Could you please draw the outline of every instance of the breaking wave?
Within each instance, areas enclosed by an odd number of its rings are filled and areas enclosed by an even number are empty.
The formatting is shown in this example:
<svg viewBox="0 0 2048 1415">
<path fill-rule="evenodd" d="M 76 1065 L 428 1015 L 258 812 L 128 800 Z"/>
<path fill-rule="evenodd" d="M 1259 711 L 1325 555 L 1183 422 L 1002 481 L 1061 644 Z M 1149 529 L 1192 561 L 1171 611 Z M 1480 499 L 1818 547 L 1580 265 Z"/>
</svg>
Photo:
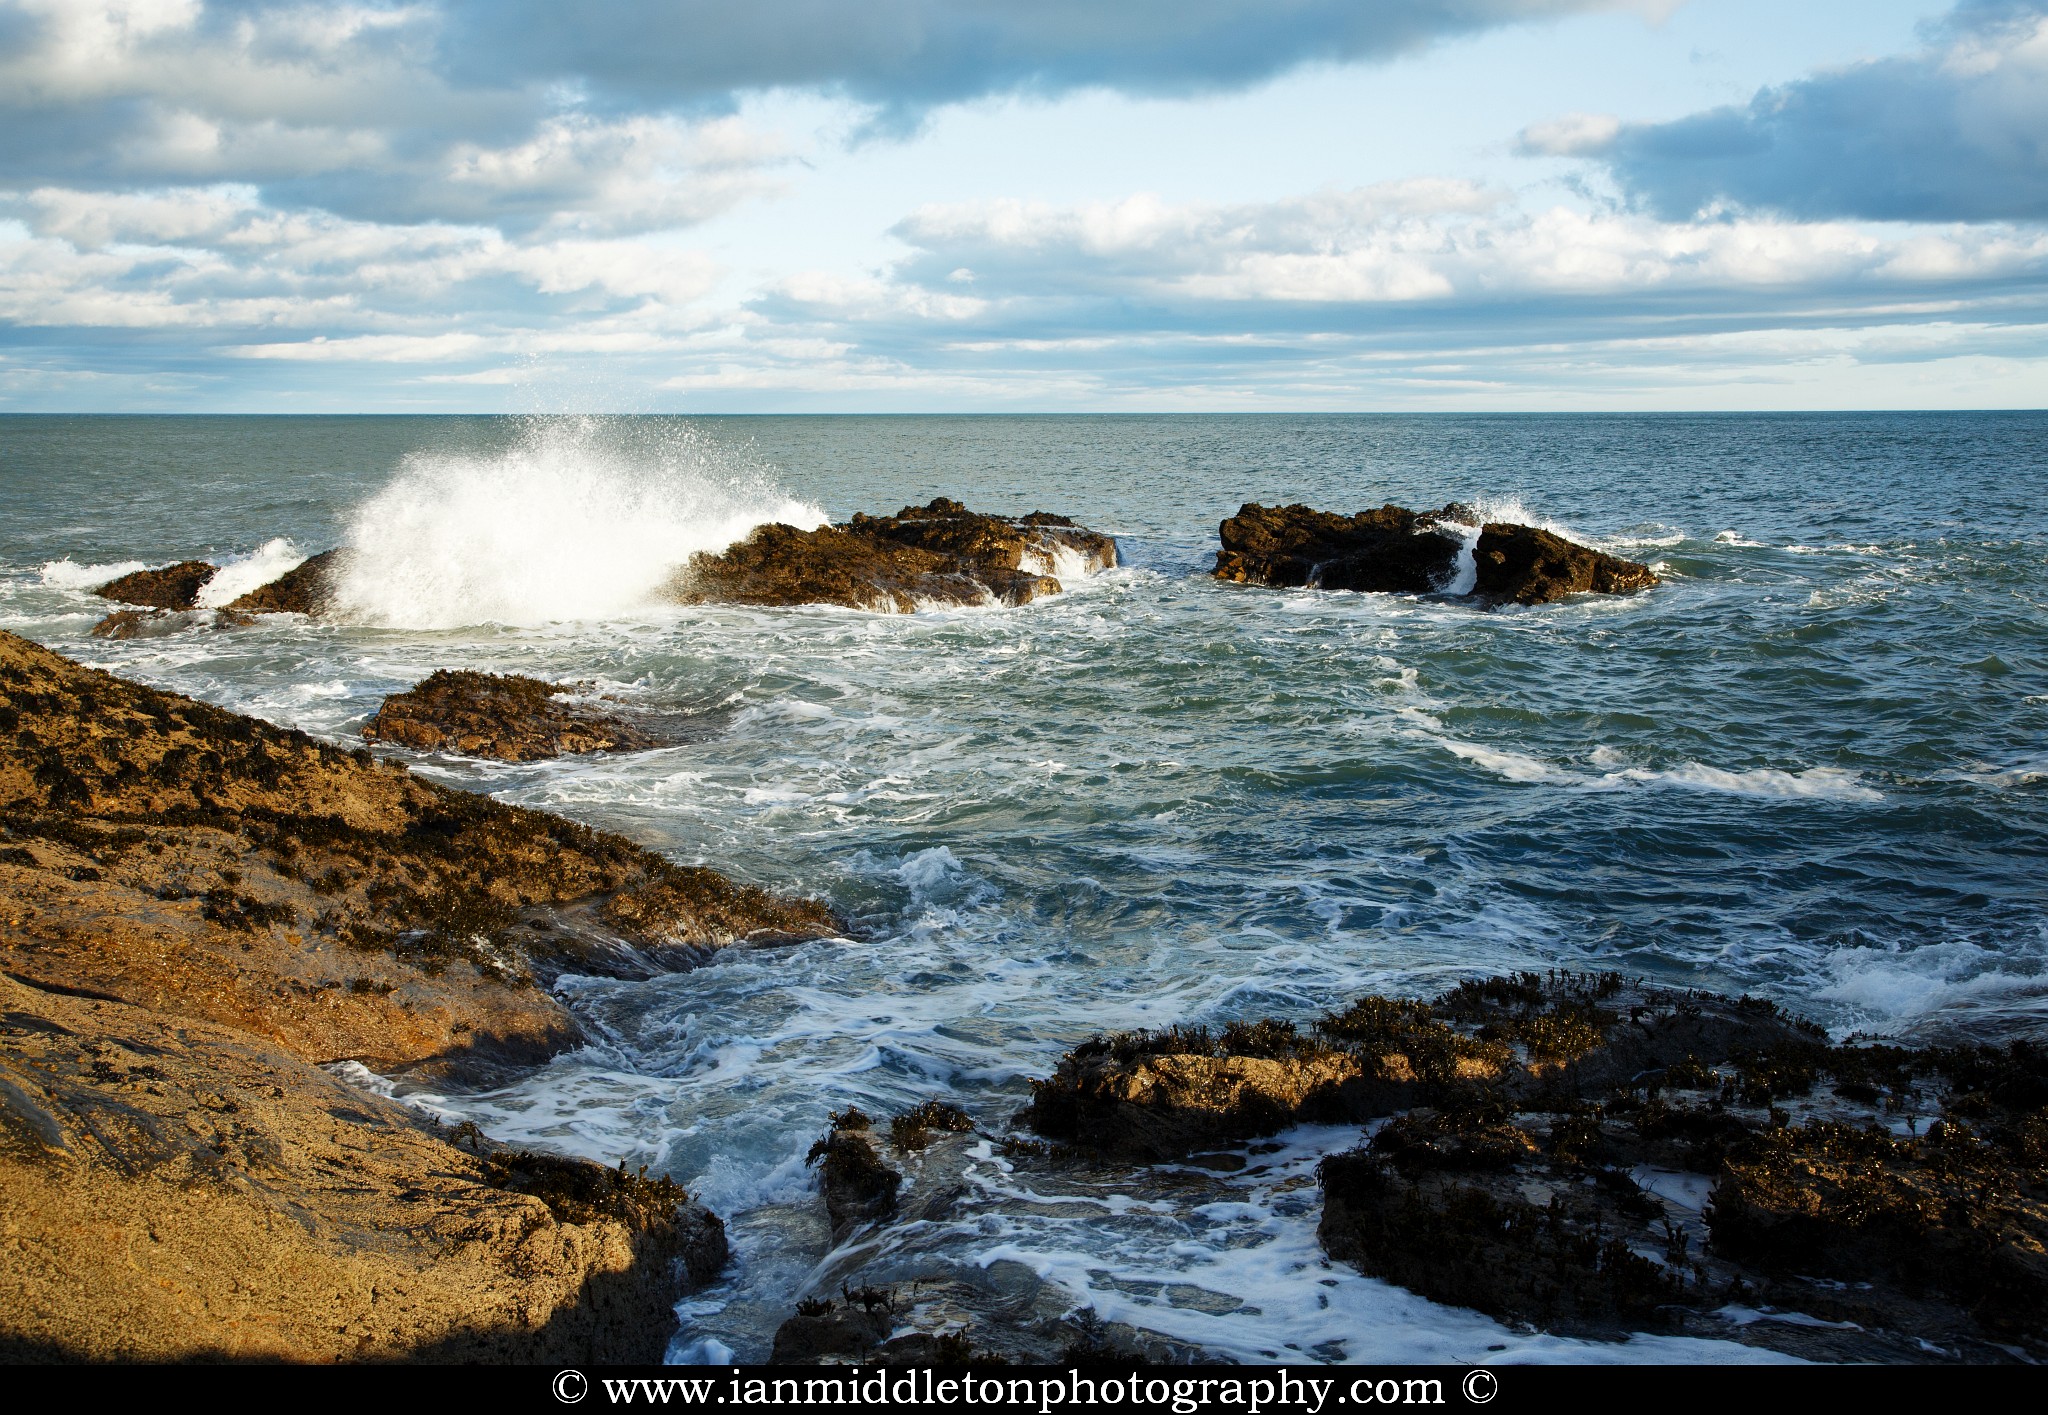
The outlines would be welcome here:
<svg viewBox="0 0 2048 1415">
<path fill-rule="evenodd" d="M 619 418 L 535 419 L 511 448 L 492 454 L 417 453 L 407 459 L 390 482 L 355 509 L 345 537 L 354 554 L 338 595 L 343 614 L 361 621 L 395 627 L 436 629 L 488 623 L 531 625 L 623 615 L 652 605 L 668 578 L 696 552 L 721 550 L 763 524 L 781 521 L 807 529 L 825 523 L 823 510 L 786 495 L 767 474 L 678 423 L 645 428 Z"/>
</svg>

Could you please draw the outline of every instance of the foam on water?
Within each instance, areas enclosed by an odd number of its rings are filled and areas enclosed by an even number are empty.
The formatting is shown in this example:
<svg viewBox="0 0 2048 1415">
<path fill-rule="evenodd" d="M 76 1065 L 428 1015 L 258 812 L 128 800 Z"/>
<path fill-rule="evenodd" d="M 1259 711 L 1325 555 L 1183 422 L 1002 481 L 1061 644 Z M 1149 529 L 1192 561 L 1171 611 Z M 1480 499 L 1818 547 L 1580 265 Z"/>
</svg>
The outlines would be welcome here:
<svg viewBox="0 0 2048 1415">
<path fill-rule="evenodd" d="M 128 560 L 102 564 L 81 564 L 67 558 L 45 563 L 40 570 L 40 583 L 53 589 L 88 592 L 109 581 L 132 572 L 150 568 L 148 561 Z"/>
<path fill-rule="evenodd" d="M 344 538 L 354 553 L 338 594 L 345 613 L 367 623 L 406 628 L 451 628 L 478 624 L 534 625 L 628 614 L 649 608 L 670 576 L 696 552 L 722 550 L 760 525 L 779 520 L 808 530 L 825 522 L 825 512 L 780 491 L 766 472 L 682 427 L 651 431 L 636 424 L 597 418 L 535 419 L 513 449 L 493 456 L 414 453 L 387 485 L 357 508 Z"/>
</svg>

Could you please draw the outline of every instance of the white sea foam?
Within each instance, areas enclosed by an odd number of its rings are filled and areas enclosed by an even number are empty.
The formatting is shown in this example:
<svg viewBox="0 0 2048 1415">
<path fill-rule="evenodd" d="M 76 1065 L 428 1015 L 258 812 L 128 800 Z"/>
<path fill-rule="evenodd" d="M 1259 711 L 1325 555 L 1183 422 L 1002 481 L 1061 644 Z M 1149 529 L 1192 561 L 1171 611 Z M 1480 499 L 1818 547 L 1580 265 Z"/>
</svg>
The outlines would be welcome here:
<svg viewBox="0 0 2048 1415">
<path fill-rule="evenodd" d="M 537 421 L 514 447 L 494 455 L 415 454 L 407 459 L 391 482 L 356 509 L 345 540 L 355 553 L 338 595 L 347 616 L 394 627 L 448 628 L 485 623 L 528 625 L 623 615 L 649 606 L 672 573 L 698 551 L 719 551 L 766 522 L 781 521 L 808 529 L 825 522 L 823 510 L 784 495 L 762 472 L 686 428 L 666 424 L 657 434 L 614 420 L 583 418 Z"/>
<path fill-rule="evenodd" d="M 1996 951 L 1962 939 L 1911 947 L 1899 946 L 1830 949 L 1821 962 L 1822 980 L 1814 991 L 1820 999 L 1851 1010 L 1880 1032 L 1909 1032 L 1934 1018 L 1947 1029 L 1979 1019 L 1989 1022 L 2038 1017 L 2048 990 L 2048 938 L 2012 939 Z"/>
<path fill-rule="evenodd" d="M 200 608 L 222 608 L 242 595 L 269 583 L 303 563 L 308 555 L 286 538 L 274 538 L 248 554 L 232 557 L 220 564 L 215 574 L 200 590 L 196 600 Z"/>
<path fill-rule="evenodd" d="M 1795 772 L 1768 768 L 1732 771 L 1689 761 L 1670 769 L 1627 768 L 1612 775 L 1620 779 L 1740 795 L 1777 798 L 1808 797 L 1850 802 L 1874 802 L 1884 800 L 1883 793 L 1863 785 L 1857 773 L 1837 768 L 1817 767 Z"/>
<path fill-rule="evenodd" d="M 41 567 L 41 581 L 44 586 L 57 589 L 89 591 L 115 578 L 149 567 L 148 562 L 135 560 L 98 564 L 81 564 L 66 558 L 47 563 Z"/>
</svg>

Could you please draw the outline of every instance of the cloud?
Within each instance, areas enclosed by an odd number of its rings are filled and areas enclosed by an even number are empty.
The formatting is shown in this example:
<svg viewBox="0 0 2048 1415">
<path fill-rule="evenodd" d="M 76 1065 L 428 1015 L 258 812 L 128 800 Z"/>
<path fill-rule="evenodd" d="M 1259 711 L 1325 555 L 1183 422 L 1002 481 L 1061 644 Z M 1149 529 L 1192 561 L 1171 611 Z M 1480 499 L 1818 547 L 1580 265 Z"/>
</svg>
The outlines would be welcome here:
<svg viewBox="0 0 2048 1415">
<path fill-rule="evenodd" d="M 933 105 L 1000 93 L 1052 94 L 1094 85 L 1148 93 L 1189 93 L 1251 84 L 1306 63 L 1382 59 L 1454 34 L 1646 0 L 1131 0 L 1114 6 L 1079 0 L 792 0 L 560 3 L 548 0 L 0 0 L 0 185 L 119 188 L 247 184 L 273 207 L 316 207 L 355 219 L 394 222 L 489 222 L 509 231 L 554 226 L 617 232 L 691 225 L 773 186 L 763 175 L 790 155 L 731 116 L 741 94 L 790 88 L 850 97 L 883 125 L 905 130 Z"/>
<path fill-rule="evenodd" d="M 1670 122 L 1625 124 L 1581 116 L 1539 125 L 1522 134 L 1524 151 L 1597 156 L 1631 199 L 1670 219 L 1725 206 L 1819 219 L 1854 218 L 1890 221 L 2036 221 L 2048 219 L 2048 0 L 1965 0 L 1927 34 L 1927 43 L 1916 52 L 1831 70 L 1758 92 L 1748 104 L 1711 110 Z"/>
<path fill-rule="evenodd" d="M 451 0 L 448 11 L 450 70 L 460 76 L 509 70 L 555 81 L 573 77 L 599 96 L 632 103 L 701 102 L 746 89 L 799 88 L 841 93 L 878 110 L 899 127 L 934 105 L 1005 93 L 1055 94 L 1092 86 L 1147 94 L 1189 94 L 1251 85 L 1303 64 L 1384 59 L 1450 36 L 1507 24 L 1599 9 L 1666 10 L 1637 0 L 1207 0 L 1031 0 L 1031 4 L 994 0 L 759 0 L 740 6 L 720 0 L 681 0 L 656 8 L 630 0 L 591 0 L 570 9 L 544 0 Z"/>
</svg>

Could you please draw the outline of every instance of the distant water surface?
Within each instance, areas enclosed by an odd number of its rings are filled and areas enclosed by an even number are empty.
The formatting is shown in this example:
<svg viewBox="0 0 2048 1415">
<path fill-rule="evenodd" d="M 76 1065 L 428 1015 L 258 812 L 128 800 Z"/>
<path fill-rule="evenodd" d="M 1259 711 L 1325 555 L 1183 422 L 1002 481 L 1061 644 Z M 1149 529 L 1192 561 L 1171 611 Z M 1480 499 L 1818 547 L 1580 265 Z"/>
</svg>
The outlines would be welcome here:
<svg viewBox="0 0 2048 1415">
<path fill-rule="evenodd" d="M 1757 417 L 0 418 L 0 624 L 93 664 L 320 734 L 348 739 L 383 696 L 442 666 L 591 679 L 628 700 L 717 714 L 718 734 L 652 754 L 509 767 L 443 759 L 420 764 L 439 779 L 562 812 L 771 887 L 823 894 L 862 926 L 860 941 L 747 954 L 674 979 L 564 984 L 602 1042 L 492 1096 L 418 1097 L 514 1140 L 669 1169 L 734 1218 L 740 1258 L 731 1280 L 689 1305 L 676 1355 L 762 1357 L 775 1320 L 833 1261 L 808 1209 L 802 1155 L 830 1110 L 853 1100 L 877 1115 L 943 1093 L 997 1128 L 1069 1045 L 1101 1029 L 1318 1011 L 1365 988 L 1420 992 L 1504 968 L 1594 967 L 1775 998 L 1836 1028 L 1917 1037 L 2048 1032 L 2048 414 Z M 1470 1357 L 1504 1341 L 1531 1357 L 1591 1349 L 1525 1337 L 1317 1264 L 1309 1166 L 1350 1133 L 1306 1132 L 1199 1202 L 1176 1190 L 1143 1214 L 1097 1195 L 1025 1198 L 993 1154 L 948 1252 L 1023 1261 L 1101 1311 L 1246 1359 L 1287 1348 L 1363 1361 Z M 918 614 L 663 608 L 649 594 L 673 563 L 771 518 L 808 524 L 938 496 L 997 511 L 1056 510 L 1117 535 L 1127 566 L 1025 609 Z M 1230 588 L 1207 579 L 1217 521 L 1248 499 L 1346 510 L 1459 500 L 1654 563 L 1667 583 L 1645 595 L 1485 614 L 1437 600 Z M 86 635 L 106 606 L 85 589 L 134 564 L 205 555 L 248 584 L 341 540 L 364 553 L 349 623 L 269 619 L 252 629 L 110 643 Z"/>
</svg>

